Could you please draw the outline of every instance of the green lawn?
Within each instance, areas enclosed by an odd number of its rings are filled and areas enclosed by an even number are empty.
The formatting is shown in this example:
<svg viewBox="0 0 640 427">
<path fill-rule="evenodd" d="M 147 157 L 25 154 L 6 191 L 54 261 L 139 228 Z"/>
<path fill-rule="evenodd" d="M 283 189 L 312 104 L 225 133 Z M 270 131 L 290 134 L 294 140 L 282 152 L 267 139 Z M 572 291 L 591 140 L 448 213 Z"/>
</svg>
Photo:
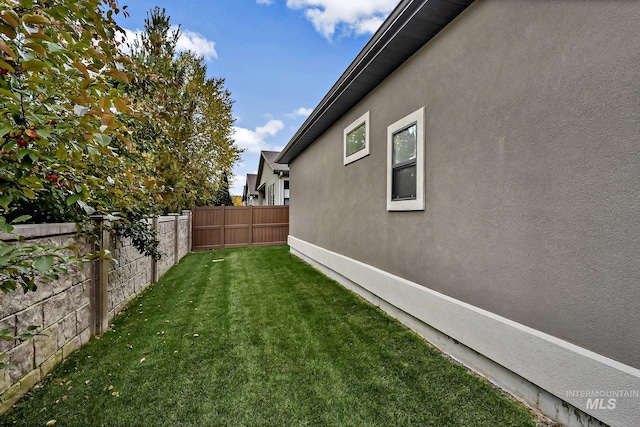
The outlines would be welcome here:
<svg viewBox="0 0 640 427">
<path fill-rule="evenodd" d="M 42 426 L 54 419 L 57 426 L 363 426 L 535 426 L 535 421 L 526 408 L 505 397 L 486 382 L 448 360 L 388 316 L 288 253 L 288 246 L 203 252 L 187 256 L 113 322 L 113 328 L 98 340 L 94 339 L 53 372 L 48 381 L 14 409 L 0 418 L 0 426 Z"/>
</svg>

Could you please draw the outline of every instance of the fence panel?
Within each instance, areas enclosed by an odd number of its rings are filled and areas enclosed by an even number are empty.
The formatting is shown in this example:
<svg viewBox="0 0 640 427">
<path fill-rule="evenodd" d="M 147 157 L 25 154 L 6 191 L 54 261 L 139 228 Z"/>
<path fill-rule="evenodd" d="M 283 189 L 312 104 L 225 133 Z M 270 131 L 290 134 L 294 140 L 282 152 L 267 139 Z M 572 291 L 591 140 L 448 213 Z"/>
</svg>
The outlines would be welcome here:
<svg viewBox="0 0 640 427">
<path fill-rule="evenodd" d="M 289 228 L 289 206 L 250 206 L 232 207 L 220 206 L 218 207 L 199 207 L 193 208 L 193 250 L 256 246 L 279 245 L 286 245 Z"/>
</svg>

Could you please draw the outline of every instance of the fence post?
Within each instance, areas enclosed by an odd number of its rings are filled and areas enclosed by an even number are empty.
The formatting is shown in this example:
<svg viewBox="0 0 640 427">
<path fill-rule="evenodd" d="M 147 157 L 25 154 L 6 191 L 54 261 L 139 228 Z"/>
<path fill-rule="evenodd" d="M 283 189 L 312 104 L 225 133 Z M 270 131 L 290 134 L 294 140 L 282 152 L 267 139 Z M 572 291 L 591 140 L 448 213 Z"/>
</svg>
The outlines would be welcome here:
<svg viewBox="0 0 640 427">
<path fill-rule="evenodd" d="M 109 222 L 103 215 L 94 215 L 90 217 L 96 224 L 97 234 L 98 239 L 94 244 L 94 252 L 100 252 L 99 256 L 95 259 L 92 265 L 93 281 L 92 285 L 91 298 L 92 311 L 91 332 L 92 336 L 98 336 L 105 332 L 108 328 L 108 308 L 109 298 L 108 289 L 109 259 L 107 254 L 111 249 L 111 236 L 108 228 Z"/>
<path fill-rule="evenodd" d="M 188 217 L 187 222 L 188 227 L 187 228 L 187 237 L 186 235 L 188 251 L 189 253 L 192 249 L 192 229 L 191 231 L 192 225 L 192 214 L 190 210 L 182 210 L 182 215 Z"/>
<path fill-rule="evenodd" d="M 254 220 L 253 213 L 254 209 L 253 205 L 250 205 L 249 208 L 249 247 L 253 247 L 253 224 Z"/>
<path fill-rule="evenodd" d="M 158 264 L 156 260 L 152 258 L 151 259 L 151 284 L 155 284 L 158 280 Z M 158 227 L 158 217 L 156 216 L 152 218 L 152 229 L 156 231 L 157 233 Z"/>
<path fill-rule="evenodd" d="M 225 207 L 223 204 L 221 207 L 222 216 L 221 233 L 221 249 L 225 249 L 225 228 L 226 220 L 225 211 Z"/>
<path fill-rule="evenodd" d="M 188 230 L 189 234 L 188 241 L 188 246 L 190 253 L 193 249 L 193 211 L 189 210 L 188 213 L 188 218 L 189 216 L 188 223 Z"/>
<path fill-rule="evenodd" d="M 179 220 L 180 214 L 178 213 L 172 213 L 171 216 L 173 216 L 174 220 L 174 264 L 172 265 L 176 265 L 179 261 Z"/>
</svg>

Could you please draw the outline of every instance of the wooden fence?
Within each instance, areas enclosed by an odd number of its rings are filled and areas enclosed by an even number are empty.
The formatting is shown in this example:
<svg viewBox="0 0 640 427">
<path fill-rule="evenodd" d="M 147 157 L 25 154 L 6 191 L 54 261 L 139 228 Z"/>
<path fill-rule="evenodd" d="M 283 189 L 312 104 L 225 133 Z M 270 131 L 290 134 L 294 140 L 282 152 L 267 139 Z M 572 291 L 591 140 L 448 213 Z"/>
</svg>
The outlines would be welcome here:
<svg viewBox="0 0 640 427">
<path fill-rule="evenodd" d="M 237 207 L 221 206 L 219 207 L 197 207 L 192 210 L 193 217 L 192 250 L 215 249 L 238 247 L 278 245 L 286 245 L 289 229 L 289 206 L 245 206 Z"/>
</svg>

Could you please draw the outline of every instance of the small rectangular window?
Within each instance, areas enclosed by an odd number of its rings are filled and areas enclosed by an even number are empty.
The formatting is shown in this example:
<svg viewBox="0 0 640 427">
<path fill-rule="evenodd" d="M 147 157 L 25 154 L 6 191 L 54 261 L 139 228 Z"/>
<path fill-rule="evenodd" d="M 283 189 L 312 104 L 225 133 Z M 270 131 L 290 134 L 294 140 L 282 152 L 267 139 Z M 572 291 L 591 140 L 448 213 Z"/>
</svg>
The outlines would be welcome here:
<svg viewBox="0 0 640 427">
<path fill-rule="evenodd" d="M 344 130 L 344 164 L 346 165 L 359 159 L 369 154 L 369 111 L 355 121 Z"/>
<path fill-rule="evenodd" d="M 347 157 L 352 155 L 361 150 L 365 149 L 365 135 L 366 137 L 365 128 L 365 123 L 362 124 L 347 134 L 347 142 L 346 153 Z"/>
<path fill-rule="evenodd" d="M 387 209 L 391 211 L 424 210 L 424 107 L 387 127 L 388 156 L 387 165 Z"/>
</svg>

